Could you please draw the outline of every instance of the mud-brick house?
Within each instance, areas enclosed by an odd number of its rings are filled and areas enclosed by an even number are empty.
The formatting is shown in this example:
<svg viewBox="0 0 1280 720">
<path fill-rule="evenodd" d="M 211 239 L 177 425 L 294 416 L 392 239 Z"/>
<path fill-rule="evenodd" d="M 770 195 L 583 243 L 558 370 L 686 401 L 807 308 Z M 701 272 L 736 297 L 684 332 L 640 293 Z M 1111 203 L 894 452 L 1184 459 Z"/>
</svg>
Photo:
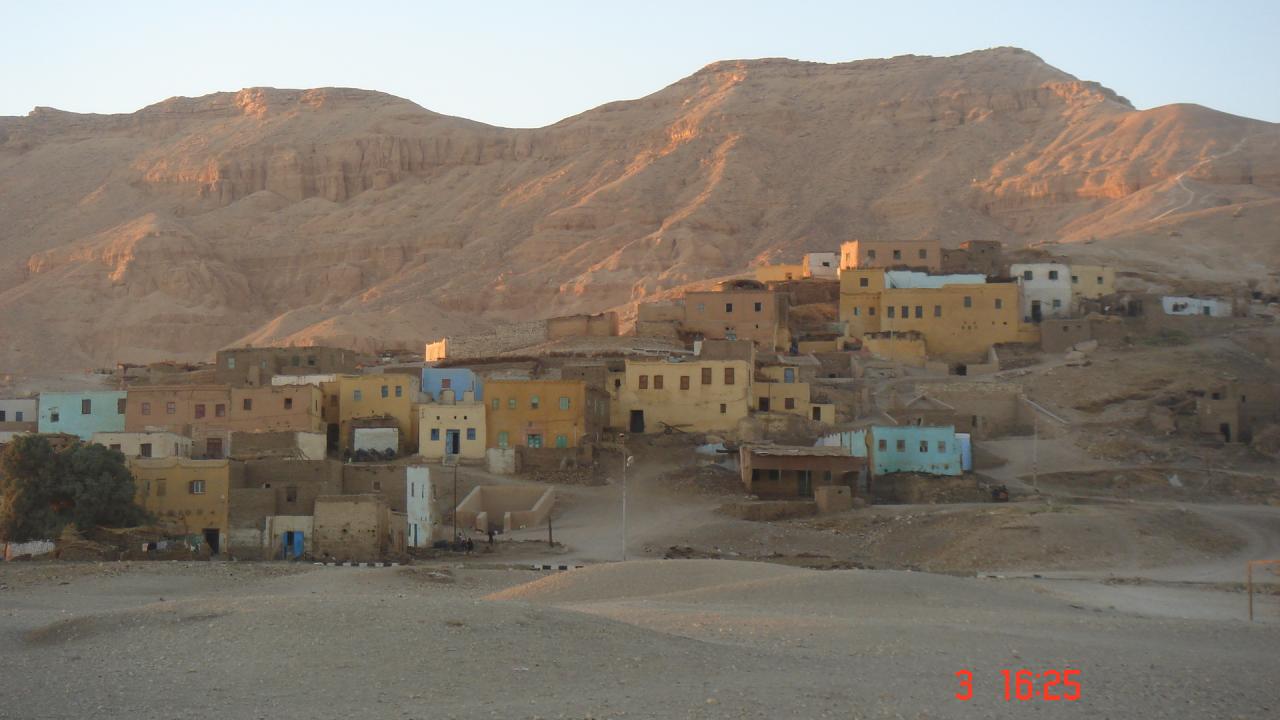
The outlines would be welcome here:
<svg viewBox="0 0 1280 720">
<path fill-rule="evenodd" d="M 53 392 L 41 393 L 39 397 L 39 408 L 38 431 L 43 434 L 65 433 L 74 435 L 85 441 L 90 441 L 94 432 L 118 432 L 126 429 L 126 391 L 83 391 L 79 392 Z"/>
<path fill-rule="evenodd" d="M 231 438 L 233 432 L 292 432 L 321 433 L 325 430 L 322 418 L 322 396 L 319 388 L 311 385 L 296 385 L 253 387 L 231 387 L 224 385 L 161 385 L 130 388 L 124 431 L 133 432 L 165 431 L 191 438 L 193 442 L 192 456 L 215 459 L 224 457 L 231 451 Z"/>
<path fill-rule="evenodd" d="M 626 360 L 624 375 L 617 386 L 612 426 L 626 428 L 630 433 L 663 432 L 668 427 L 691 432 L 726 432 L 734 430 L 742 419 L 748 416 L 753 404 L 753 381 L 755 350 L 752 343 L 746 340 L 730 341 L 705 340 L 699 345 L 699 355 L 666 358 L 632 358 Z"/>
<path fill-rule="evenodd" d="M 873 477 L 902 472 L 955 476 L 963 473 L 961 449 L 953 426 L 906 425 L 902 426 L 873 426 L 867 435 L 869 463 Z"/>
<path fill-rule="evenodd" d="M 335 495 L 316 498 L 312 523 L 314 538 L 312 547 L 315 555 L 347 561 L 369 562 L 382 560 L 405 552 L 406 542 L 407 517 L 405 513 L 392 511 L 385 498 L 379 495 Z"/>
<path fill-rule="evenodd" d="M 797 415 L 816 422 L 835 423 L 835 405 L 830 403 L 816 403 L 811 401 L 811 387 L 809 383 L 799 380 L 800 368 L 794 365 L 780 365 L 767 365 L 758 371 L 760 378 L 754 384 L 755 411 L 762 412 L 787 413 Z"/>
<path fill-rule="evenodd" d="M 889 268 L 909 268 L 929 272 L 938 272 L 942 266 L 942 250 L 940 240 L 853 240 L 841 244 L 840 269 Z"/>
<path fill-rule="evenodd" d="M 1196 401 L 1196 409 L 1198 428 L 1201 433 L 1215 435 L 1224 442 L 1250 443 L 1255 432 L 1272 423 L 1280 423 L 1280 390 L 1277 386 L 1254 383 L 1229 382 L 1214 386 L 1204 392 Z"/>
<path fill-rule="evenodd" d="M 354 351 L 342 348 L 314 346 L 310 347 L 250 347 L 225 349 L 216 353 L 215 383 L 237 387 L 271 385 L 273 377 L 278 375 L 295 376 L 355 373 L 360 363 L 359 355 Z"/>
<path fill-rule="evenodd" d="M 609 422 L 610 398 L 602 389 L 580 380 L 529 379 L 525 380 L 489 380 L 485 384 L 486 408 L 484 417 L 486 446 L 492 448 L 524 447 L 533 448 L 574 448 L 598 440 Z"/>
<path fill-rule="evenodd" d="M 155 515 L 161 524 L 177 534 L 200 537 L 213 554 L 217 554 L 228 546 L 230 492 L 232 487 L 240 484 L 244 468 L 241 463 L 229 460 L 196 460 L 179 457 L 161 458 L 131 458 L 128 465 L 135 479 L 135 490 L 138 503 Z"/>
<path fill-rule="evenodd" d="M 700 335 L 707 339 L 751 340 L 760 350 L 788 349 L 791 340 L 788 323 L 789 313 L 789 294 L 776 292 L 755 280 L 740 279 L 721 283 L 716 291 L 699 291 L 686 293 L 683 302 L 684 317 L 680 328 L 686 333 Z"/>
<path fill-rule="evenodd" d="M 866 464 L 866 458 L 852 456 L 845 448 L 837 446 L 812 446 L 743 445 L 738 452 L 741 476 L 747 493 L 764 499 L 807 498 L 814 497 L 816 489 L 827 486 L 845 486 L 852 493 L 856 487 L 859 473 Z"/>
</svg>

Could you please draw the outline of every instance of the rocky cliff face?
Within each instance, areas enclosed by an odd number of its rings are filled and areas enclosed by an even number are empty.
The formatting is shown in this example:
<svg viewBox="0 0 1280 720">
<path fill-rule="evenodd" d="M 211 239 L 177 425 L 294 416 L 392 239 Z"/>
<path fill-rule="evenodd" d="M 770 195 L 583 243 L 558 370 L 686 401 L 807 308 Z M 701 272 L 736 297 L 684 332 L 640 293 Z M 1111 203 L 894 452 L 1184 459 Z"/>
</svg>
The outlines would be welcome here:
<svg viewBox="0 0 1280 720">
<path fill-rule="evenodd" d="M 1073 78 L 1019 49 L 998 49 L 949 58 L 906 57 L 831 65 L 780 60 L 718 62 L 648 97 L 606 105 L 538 130 L 509 130 L 436 114 L 386 94 L 349 89 L 255 90 L 167 100 L 126 116 L 94 116 L 39 109 L 24 118 L 0 118 L 0 367 L 13 371 L 175 357 L 198 360 L 233 342 L 344 342 L 368 348 L 405 344 L 506 320 L 606 309 L 767 261 L 788 260 L 854 237 L 938 236 L 951 245 L 973 238 L 1010 242 L 1082 241 L 1063 249 L 1156 272 L 1197 270 L 1213 280 L 1268 276 L 1280 263 L 1272 237 L 1254 237 L 1280 207 L 1280 133 L 1277 126 L 1187 105 L 1137 111 L 1109 89 Z"/>
</svg>

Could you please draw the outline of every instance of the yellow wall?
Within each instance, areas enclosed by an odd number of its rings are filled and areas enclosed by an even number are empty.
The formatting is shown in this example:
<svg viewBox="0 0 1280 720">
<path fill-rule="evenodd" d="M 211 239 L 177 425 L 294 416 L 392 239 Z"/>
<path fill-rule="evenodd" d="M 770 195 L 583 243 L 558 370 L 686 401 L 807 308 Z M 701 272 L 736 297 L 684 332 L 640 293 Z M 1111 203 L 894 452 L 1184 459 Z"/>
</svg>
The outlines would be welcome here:
<svg viewBox="0 0 1280 720">
<path fill-rule="evenodd" d="M 419 434 L 418 439 L 419 455 L 429 460 L 439 459 L 446 454 L 447 431 L 456 430 L 459 434 L 459 456 L 464 459 L 481 460 L 485 459 L 486 439 L 486 407 L 484 403 L 459 401 L 453 404 L 430 403 L 417 406 Z M 437 439 L 431 440 L 432 429 L 437 430 Z M 474 432 L 474 439 L 468 439 L 468 428 Z"/>
<path fill-rule="evenodd" d="M 862 287 L 858 279 L 863 273 L 876 271 L 841 271 L 840 319 L 846 323 L 846 335 L 860 338 L 864 333 L 916 331 L 923 335 L 928 357 L 952 360 L 981 360 L 993 344 L 1011 342 L 1038 342 L 1038 329 L 1021 323 L 1019 287 L 1016 283 L 967 284 L 928 288 L 876 289 L 876 279 L 869 278 L 869 287 Z M 908 311 L 905 319 L 902 312 L 904 305 Z M 878 284 L 883 288 L 883 272 Z"/>
<path fill-rule="evenodd" d="M 755 267 L 754 272 L 755 279 L 761 282 L 781 281 L 804 278 L 804 264 L 779 264 Z"/>
<path fill-rule="evenodd" d="M 770 378 L 770 382 L 755 382 L 753 409 L 761 410 L 761 398 L 768 398 L 768 412 L 794 414 L 810 420 L 831 423 L 835 422 L 835 409 L 833 404 L 812 403 L 810 383 L 804 382 L 784 382 L 783 366 L 770 366 L 762 369 L 762 373 Z M 792 398 L 792 408 L 787 408 L 786 403 L 787 398 Z M 814 416 L 814 408 L 818 408 L 818 416 Z M 796 368 L 797 375 L 800 370 Z"/>
<path fill-rule="evenodd" d="M 504 441 L 508 447 L 529 446 L 529 435 L 539 435 L 544 448 L 557 447 L 559 436 L 564 436 L 567 447 L 577 447 L 588 432 L 586 407 L 587 397 L 585 382 L 579 380 L 487 380 L 484 386 L 486 409 L 486 447 L 501 447 Z M 562 407 L 562 398 L 568 398 L 568 409 Z M 538 402 L 536 408 L 533 401 L 536 396 Z"/>
<path fill-rule="evenodd" d="M 1109 266 L 1077 265 L 1072 264 L 1069 269 L 1073 281 L 1071 285 L 1073 300 L 1084 299 L 1094 299 L 1115 293 L 1115 269 Z M 1097 282 L 1100 277 L 1102 282 Z"/>
<path fill-rule="evenodd" d="M 630 360 L 626 361 L 625 379 L 614 405 L 620 408 L 618 426 L 630 431 L 631 410 L 644 411 L 645 433 L 663 432 L 663 422 L 692 432 L 718 432 L 734 430 L 741 419 L 747 416 L 752 405 L 752 381 L 753 363 L 743 360 L 702 360 L 674 363 L 659 359 Z M 725 368 L 733 368 L 733 384 L 726 384 Z M 703 383 L 703 369 L 710 369 L 710 383 Z M 688 389 L 681 389 L 681 377 L 688 377 Z M 662 388 L 657 388 L 656 376 L 662 376 Z M 639 388 L 642 375 L 646 380 L 646 389 Z"/>
<path fill-rule="evenodd" d="M 939 241 L 906 240 L 902 241 L 880 241 L 854 240 L 841 244 L 840 268 L 897 267 L 901 266 L 926 268 L 930 270 L 940 270 L 942 253 Z"/>
<path fill-rule="evenodd" d="M 386 374 L 341 376 L 335 381 L 338 389 L 338 413 L 341 448 L 350 448 L 352 439 L 351 424 L 352 419 L 385 416 L 394 418 L 399 431 L 402 450 L 415 447 L 417 442 L 417 414 L 413 407 L 417 403 L 420 383 L 418 378 L 405 374 L 390 373 Z M 382 391 L 385 386 L 387 392 L 384 398 Z M 325 394 L 332 394 L 332 387 Z"/>
<path fill-rule="evenodd" d="M 147 459 L 134 458 L 129 460 L 129 467 L 135 479 L 137 502 L 150 512 L 154 513 L 161 524 L 186 534 L 201 534 L 205 528 L 217 528 L 225 537 L 228 527 L 228 507 L 231 460 L 196 460 L 171 457 Z M 198 480 L 204 481 L 204 492 L 200 494 L 193 493 L 191 483 Z M 226 549 L 225 539 L 221 544 Z"/>
<path fill-rule="evenodd" d="M 923 338 L 918 336 L 875 334 L 862 337 L 863 346 L 868 352 L 878 358 L 900 362 L 911 367 L 924 367 L 927 361 L 927 355 L 926 344 Z"/>
</svg>

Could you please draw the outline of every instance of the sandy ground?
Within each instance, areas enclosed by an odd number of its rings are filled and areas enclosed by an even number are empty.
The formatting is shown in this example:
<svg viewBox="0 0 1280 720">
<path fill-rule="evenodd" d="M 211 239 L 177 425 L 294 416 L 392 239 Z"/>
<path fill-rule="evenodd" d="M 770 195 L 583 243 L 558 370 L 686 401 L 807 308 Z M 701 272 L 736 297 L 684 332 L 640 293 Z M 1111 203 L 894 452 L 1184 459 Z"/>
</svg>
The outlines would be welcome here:
<svg viewBox="0 0 1280 720">
<path fill-rule="evenodd" d="M 1206 619 L 1177 619 L 1066 599 L 1032 584 L 892 571 L 817 571 L 759 563 L 671 560 L 603 564 L 555 575 L 446 566 L 370 569 L 218 563 L 166 563 L 97 566 L 14 564 L 0 567 L 0 718 L 655 718 L 1211 717 L 1270 718 L 1280 706 L 1274 653 L 1280 625 Z M 1001 668 L 1080 669 L 1082 697 L 1078 702 L 1003 701 Z M 974 699 L 959 702 L 956 670 L 974 673 Z"/>
</svg>

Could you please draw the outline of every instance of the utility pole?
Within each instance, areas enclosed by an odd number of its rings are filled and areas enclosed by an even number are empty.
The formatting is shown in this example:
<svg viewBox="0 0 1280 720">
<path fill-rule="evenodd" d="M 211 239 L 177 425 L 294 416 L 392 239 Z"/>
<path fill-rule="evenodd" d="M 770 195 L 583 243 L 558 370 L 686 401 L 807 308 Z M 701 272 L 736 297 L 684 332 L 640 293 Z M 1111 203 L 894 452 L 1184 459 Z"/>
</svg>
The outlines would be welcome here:
<svg viewBox="0 0 1280 720">
<path fill-rule="evenodd" d="M 618 440 L 622 453 L 622 559 L 624 562 L 627 558 L 627 538 L 628 534 L 627 521 L 627 488 L 626 477 L 627 467 L 630 460 L 625 445 L 626 433 L 619 433 Z"/>
<path fill-rule="evenodd" d="M 1038 419 L 1039 413 L 1033 407 L 1033 437 L 1032 460 L 1032 485 L 1038 492 Z"/>
<path fill-rule="evenodd" d="M 458 501 L 457 494 L 458 470 L 458 466 L 455 461 L 453 468 L 453 541 L 456 543 L 458 539 L 457 514 Z"/>
</svg>

